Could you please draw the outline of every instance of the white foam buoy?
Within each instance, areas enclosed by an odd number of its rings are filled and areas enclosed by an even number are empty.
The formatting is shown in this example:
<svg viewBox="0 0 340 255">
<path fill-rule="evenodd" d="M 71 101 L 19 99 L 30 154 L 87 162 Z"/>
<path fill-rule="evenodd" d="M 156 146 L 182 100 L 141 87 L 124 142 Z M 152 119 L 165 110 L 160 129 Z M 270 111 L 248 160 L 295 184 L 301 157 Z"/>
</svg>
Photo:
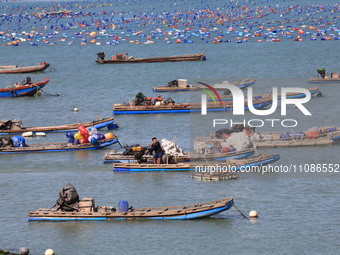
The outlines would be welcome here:
<svg viewBox="0 0 340 255">
<path fill-rule="evenodd" d="M 45 251 L 45 255 L 54 255 L 55 254 L 53 249 L 48 249 Z"/>
<path fill-rule="evenodd" d="M 257 218 L 258 216 L 258 212 L 254 210 L 253 210 L 249 212 L 249 217 L 252 218 Z"/>
<path fill-rule="evenodd" d="M 22 137 L 32 137 L 33 136 L 33 132 L 29 131 L 31 132 L 26 132 L 22 133 Z"/>
<path fill-rule="evenodd" d="M 38 132 L 34 135 L 38 136 L 43 137 L 47 136 L 46 135 L 46 133 L 42 132 Z"/>
<path fill-rule="evenodd" d="M 79 109 L 78 108 L 74 108 L 73 110 L 74 112 L 78 112 Z"/>
</svg>

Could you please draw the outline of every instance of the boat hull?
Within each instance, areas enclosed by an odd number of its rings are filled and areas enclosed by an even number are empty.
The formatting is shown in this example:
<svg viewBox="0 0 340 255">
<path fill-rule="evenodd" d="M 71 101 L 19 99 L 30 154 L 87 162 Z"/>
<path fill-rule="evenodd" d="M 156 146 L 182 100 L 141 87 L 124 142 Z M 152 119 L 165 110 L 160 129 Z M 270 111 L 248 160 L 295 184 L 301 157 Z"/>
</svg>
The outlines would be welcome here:
<svg viewBox="0 0 340 255">
<path fill-rule="evenodd" d="M 159 172 L 172 171 L 176 172 L 181 171 L 197 171 L 200 167 L 204 166 L 200 160 L 197 164 L 193 163 L 166 164 L 161 164 L 157 165 L 151 164 L 140 164 L 136 163 L 132 164 L 128 163 L 118 163 L 114 164 L 113 172 Z M 232 164 L 228 165 L 229 164 L 217 164 L 223 167 L 224 165 L 228 167 L 234 171 L 239 171 L 251 168 L 264 166 L 275 162 L 280 159 L 280 154 L 269 154 L 271 155 L 266 155 L 254 158 L 237 160 L 234 160 Z M 203 163 L 206 165 L 207 163 Z"/>
<path fill-rule="evenodd" d="M 234 202 L 233 198 L 227 198 L 223 199 L 199 204 L 192 205 L 188 205 L 177 207 L 140 208 L 135 208 L 134 211 L 122 212 L 69 212 L 53 211 L 46 209 L 42 209 L 29 212 L 29 216 L 28 221 L 50 221 L 54 222 L 65 221 L 99 221 L 122 220 L 147 220 L 145 219 L 154 220 L 189 220 L 209 217 L 230 209 L 233 206 Z"/>
<path fill-rule="evenodd" d="M 307 81 L 310 83 L 340 83 L 340 78 L 311 78 Z"/>
<path fill-rule="evenodd" d="M 0 98 L 13 98 L 27 96 L 33 96 L 46 85 L 49 81 L 47 78 L 44 81 L 30 84 L 29 85 L 25 85 L 18 87 L 12 88 L 8 88 L 0 89 Z"/>
<path fill-rule="evenodd" d="M 205 88 L 207 87 L 196 86 L 178 87 L 159 86 L 157 86 L 153 88 L 154 93 L 155 92 L 178 92 L 195 91 L 199 91 L 202 89 L 200 88 Z M 238 87 L 242 89 L 250 86 L 254 84 L 255 83 L 255 79 L 247 79 L 240 82 L 230 83 L 230 84 Z M 215 88 L 214 86 L 215 90 L 225 90 L 225 88 Z"/>
<path fill-rule="evenodd" d="M 78 151 L 79 150 L 90 150 L 101 149 L 110 146 L 119 142 L 118 139 L 107 139 L 105 140 L 99 141 L 98 145 L 87 144 L 83 144 L 75 145 L 65 143 L 53 144 L 33 144 L 29 147 L 8 147 L 0 148 L 0 154 L 26 153 L 32 153 L 53 152 Z"/>
<path fill-rule="evenodd" d="M 168 106 L 163 107 L 161 106 L 128 106 L 118 107 L 114 105 L 113 114 L 119 115 L 128 114 L 148 114 L 183 113 L 191 113 L 200 112 L 203 110 L 199 107 L 186 107 L 181 108 L 179 104 L 174 107 Z M 213 107 L 207 107 L 207 112 L 229 112 L 233 110 L 232 105 L 217 105 Z M 266 107 L 272 104 L 272 100 L 266 100 L 260 102 L 253 105 L 255 109 L 261 109 Z M 244 108 L 247 112 L 249 110 L 249 106 L 244 106 Z"/>
<path fill-rule="evenodd" d="M 304 93 L 287 93 L 286 97 L 287 99 L 302 98 L 306 97 L 306 94 Z M 321 93 L 320 92 L 319 88 L 313 88 L 309 89 L 311 96 L 315 95 L 319 93 Z M 222 101 L 233 101 L 233 97 L 224 97 L 224 99 L 222 95 Z M 272 97 L 272 95 L 270 94 L 262 94 L 264 95 L 259 95 L 257 96 L 266 97 Z M 278 95 L 278 100 L 282 100 L 281 95 Z M 211 99 L 209 99 L 209 101 L 214 101 Z"/>
<path fill-rule="evenodd" d="M 115 129 L 119 127 L 117 123 L 115 123 L 114 118 L 109 117 L 111 118 L 105 118 L 101 120 L 97 120 L 90 122 L 86 122 L 67 125 L 56 126 L 46 127 L 30 127 L 24 128 L 17 130 L 0 130 L 0 135 L 10 135 L 21 134 L 24 132 L 33 132 L 33 134 L 37 132 L 51 133 L 56 132 L 77 132 L 78 130 L 78 126 L 81 125 L 85 127 L 86 128 L 90 128 L 94 127 L 97 129 L 102 129 L 107 127 L 109 129 Z"/>
<path fill-rule="evenodd" d="M 190 61 L 196 61 L 205 60 L 204 53 L 200 53 L 198 54 L 183 55 L 173 56 L 160 57 L 142 58 L 138 58 L 120 59 L 112 60 L 108 59 L 104 60 L 100 59 L 97 59 L 96 62 L 100 64 L 117 64 L 138 63 L 146 63 L 165 62 L 169 62 Z"/>
<path fill-rule="evenodd" d="M 225 153 L 200 154 L 187 155 L 174 157 L 177 163 L 178 162 L 200 161 L 203 160 L 218 160 L 239 159 L 246 158 L 254 154 L 255 150 L 252 148 L 243 150 Z M 113 154 L 115 155 L 106 154 L 103 158 L 104 163 L 130 163 L 137 162 L 137 160 L 135 160 L 134 156 L 130 155 L 131 156 L 125 156 L 121 154 Z M 151 161 L 152 160 L 152 156 L 146 156 L 143 158 L 145 158 Z"/>
<path fill-rule="evenodd" d="M 15 67 L 11 68 L 1 68 L 0 66 L 0 74 L 7 74 L 24 73 L 41 72 L 47 69 L 50 65 L 49 63 L 43 62 L 39 64 L 34 66 Z"/>
</svg>

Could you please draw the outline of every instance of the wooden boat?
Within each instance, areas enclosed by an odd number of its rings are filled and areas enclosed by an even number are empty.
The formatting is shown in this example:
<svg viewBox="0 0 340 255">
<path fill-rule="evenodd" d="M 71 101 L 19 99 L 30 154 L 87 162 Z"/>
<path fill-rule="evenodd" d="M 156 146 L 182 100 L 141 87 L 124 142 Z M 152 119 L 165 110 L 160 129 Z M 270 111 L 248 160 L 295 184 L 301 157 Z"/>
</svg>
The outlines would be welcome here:
<svg viewBox="0 0 340 255">
<path fill-rule="evenodd" d="M 340 128 L 332 128 L 335 130 L 327 133 L 320 133 L 318 137 L 314 138 L 309 138 L 304 135 L 309 131 L 299 132 L 288 132 L 290 133 L 289 137 L 282 137 L 283 132 L 257 132 L 251 137 L 254 147 L 259 148 L 288 147 L 311 146 L 320 146 L 333 145 L 340 141 Z M 216 143 L 225 141 L 225 139 L 221 138 L 220 139 L 212 137 L 197 137 L 195 141 L 202 141 L 208 143 Z M 319 128 L 319 133 L 322 130 L 326 130 L 326 127 Z"/>
<path fill-rule="evenodd" d="M 177 87 L 159 86 L 154 87 L 153 90 L 155 92 L 175 92 L 194 91 L 200 91 L 202 87 L 203 88 L 207 88 L 204 86 L 197 86 L 187 85 L 185 80 L 184 79 L 182 83 L 180 79 Z M 245 88 L 254 84 L 256 80 L 254 79 L 252 79 L 248 78 L 250 79 L 245 79 L 241 81 L 239 81 L 228 83 L 231 85 L 233 85 L 238 87 L 242 89 L 243 88 Z M 223 88 L 214 88 L 217 90 L 226 90 Z"/>
<path fill-rule="evenodd" d="M 64 10 L 54 11 L 45 11 L 38 13 L 32 13 L 32 15 L 37 16 L 45 16 L 50 15 L 48 16 L 56 15 L 60 15 L 69 14 L 73 12 L 65 9 Z"/>
<path fill-rule="evenodd" d="M 286 98 L 288 99 L 299 98 L 303 98 L 307 95 L 304 93 L 287 93 Z M 308 89 L 313 97 L 313 95 L 321 96 L 322 94 L 318 87 L 313 87 Z M 261 94 L 254 96 L 254 99 L 267 98 L 272 98 L 272 94 Z M 222 101 L 233 101 L 233 97 L 229 95 L 221 95 Z M 281 94 L 279 94 L 278 97 L 279 100 L 281 100 Z M 208 100 L 211 101 L 211 99 Z"/>
<path fill-rule="evenodd" d="M 49 81 L 48 77 L 43 80 L 45 81 L 31 83 L 31 84 L 22 85 L 15 87 L 8 88 L 4 88 L 0 89 L 0 98 L 11 98 L 27 96 L 33 96 L 46 85 Z"/>
<path fill-rule="evenodd" d="M 263 155 L 263 154 L 257 157 L 246 159 L 230 159 L 225 162 L 227 163 L 217 164 L 206 161 L 202 161 L 190 163 L 165 164 L 133 163 L 114 163 L 113 171 L 118 172 L 143 172 L 166 171 L 186 171 L 207 172 L 207 169 L 212 169 L 210 168 L 218 169 L 222 172 L 238 171 L 253 167 L 259 167 L 273 163 L 279 160 L 280 158 L 279 154 L 273 154 Z"/>
<path fill-rule="evenodd" d="M 194 153 L 190 154 L 190 153 L 182 155 L 173 155 L 173 160 L 177 162 L 199 161 L 202 160 L 217 160 L 238 159 L 245 158 L 250 156 L 254 154 L 255 152 L 254 148 L 248 148 L 248 149 L 237 151 L 225 153 L 220 153 L 200 154 Z M 103 163 L 136 163 L 137 161 L 133 155 L 124 155 L 121 153 L 117 153 L 112 151 L 106 153 L 103 158 Z M 152 161 L 153 155 L 144 155 L 143 158 L 150 162 Z"/>
<path fill-rule="evenodd" d="M 64 142 L 58 143 L 42 143 L 30 144 L 29 147 L 0 147 L 0 154 L 21 153 L 45 152 L 54 152 L 69 151 L 84 150 L 88 150 L 101 149 L 112 145 L 119 142 L 117 137 L 98 141 L 98 144 L 94 145 L 90 144 L 92 143 L 80 144 L 75 145 L 68 143 Z"/>
<path fill-rule="evenodd" d="M 34 127 L 22 127 L 22 122 L 19 120 L 0 120 L 0 135 L 6 135 L 11 134 L 9 135 L 21 134 L 25 132 L 34 132 L 32 133 L 41 132 L 47 133 L 56 132 L 77 132 L 80 125 L 89 128 L 96 127 L 94 128 L 101 129 L 106 127 L 109 129 L 113 129 L 118 128 L 118 124 L 115 122 L 113 117 L 107 117 L 109 118 L 104 118 L 88 122 L 69 124 L 56 126 Z"/>
<path fill-rule="evenodd" d="M 143 58 L 132 58 L 134 57 L 123 58 L 122 55 L 118 54 L 110 59 L 97 59 L 96 62 L 100 64 L 114 64 L 135 63 L 143 63 L 164 62 L 168 62 L 189 61 L 195 61 L 204 60 L 206 59 L 204 55 L 204 53 L 199 53 L 197 54 L 180 55 L 170 56 L 157 57 Z"/>
<path fill-rule="evenodd" d="M 253 143 L 256 148 L 263 148 L 288 147 L 311 146 L 320 146 L 333 145 L 340 141 L 340 130 L 324 134 L 320 134 L 320 136 L 316 138 L 307 138 L 303 135 L 291 136 L 288 138 L 281 138 L 278 134 L 266 135 L 264 132 L 261 139 L 257 138 L 259 137 L 253 139 Z"/>
<path fill-rule="evenodd" d="M 315 139 L 308 139 L 298 140 L 278 141 L 254 141 L 253 143 L 256 148 L 269 148 L 286 147 L 290 147 L 311 146 L 321 146 L 332 145 L 336 144 L 336 140 L 335 140 L 328 138 L 317 138 Z"/>
<path fill-rule="evenodd" d="M 113 114 L 150 114 L 173 113 L 182 113 L 201 112 L 201 103 L 174 103 L 176 104 L 158 105 L 150 105 L 132 106 L 125 104 L 113 104 Z M 233 110 L 232 102 L 227 101 L 222 103 L 222 105 L 218 102 L 207 102 L 207 111 L 212 112 L 228 112 Z M 261 98 L 253 101 L 253 105 L 255 109 L 261 109 L 267 106 L 272 104 L 272 98 Z M 249 110 L 249 108 L 246 101 L 245 102 L 244 110 Z"/>
<path fill-rule="evenodd" d="M 55 209 L 47 209 L 41 208 L 35 211 L 30 211 L 28 221 L 97 221 L 120 220 L 136 220 L 147 219 L 160 220 L 167 219 L 172 220 L 176 219 L 180 220 L 195 219 L 209 217 L 230 209 L 234 202 L 233 198 L 231 197 L 208 202 L 182 206 L 170 207 L 133 208 L 123 212 L 117 211 L 111 206 L 104 206 L 85 208 L 81 208 L 77 211 L 72 212 L 62 211 L 58 211 Z"/>
<path fill-rule="evenodd" d="M 340 83 L 340 77 L 334 78 L 330 77 L 320 78 L 315 77 L 317 78 L 309 78 L 308 82 L 311 83 Z"/>
<path fill-rule="evenodd" d="M 27 66 L 19 67 L 15 65 L 4 65 L 0 66 L 0 74 L 4 74 L 23 73 L 27 73 L 44 71 L 46 69 L 50 66 L 50 64 L 45 62 L 42 62 L 38 64 L 33 66 Z"/>
<path fill-rule="evenodd" d="M 323 68 L 319 68 L 318 70 L 317 68 L 318 75 L 319 73 L 321 77 L 319 77 L 309 78 L 308 81 L 310 83 L 339 83 L 340 81 L 339 73 L 331 73 L 331 76 L 329 77 L 326 76 L 326 70 Z"/>
</svg>

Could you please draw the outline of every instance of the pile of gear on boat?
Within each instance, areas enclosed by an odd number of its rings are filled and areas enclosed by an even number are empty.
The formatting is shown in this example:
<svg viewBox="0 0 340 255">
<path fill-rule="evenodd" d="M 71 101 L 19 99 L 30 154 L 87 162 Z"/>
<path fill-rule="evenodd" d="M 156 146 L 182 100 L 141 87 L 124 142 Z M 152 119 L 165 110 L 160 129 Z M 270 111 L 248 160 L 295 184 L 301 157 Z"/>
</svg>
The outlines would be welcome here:
<svg viewBox="0 0 340 255">
<path fill-rule="evenodd" d="M 119 201 L 117 210 L 115 207 L 101 206 L 96 207 L 95 202 L 93 198 L 84 198 L 80 200 L 78 192 L 72 184 L 69 183 L 62 187 L 59 193 L 59 197 L 54 205 L 51 209 L 53 208 L 58 211 L 66 211 L 70 212 L 74 211 L 85 212 L 94 212 L 92 211 L 100 212 L 109 210 L 113 212 L 117 211 L 122 212 L 132 211 L 135 209 L 131 206 L 129 207 L 127 201 Z"/>
<path fill-rule="evenodd" d="M 3 147 L 28 147 L 28 145 L 26 145 L 26 142 L 24 137 L 17 135 L 16 136 L 10 137 L 0 137 L 0 148 Z"/>
<path fill-rule="evenodd" d="M 245 149 L 254 147 L 251 138 L 250 138 L 255 131 L 255 128 L 251 127 L 245 127 L 241 124 L 242 125 L 235 125 L 230 129 L 223 129 L 219 130 L 212 134 L 211 134 L 210 138 L 215 139 L 225 139 L 221 142 L 208 142 L 197 139 L 194 142 L 194 151 L 197 153 L 202 154 L 225 153 L 244 150 Z"/>
<path fill-rule="evenodd" d="M 139 92 L 131 101 L 129 105 L 132 106 L 143 106 L 143 105 L 147 106 L 152 105 L 158 106 L 159 105 L 166 105 L 175 104 L 175 101 L 171 98 L 167 98 L 165 101 L 159 94 L 158 96 L 153 98 L 151 97 L 147 97 L 141 92 Z"/>
<path fill-rule="evenodd" d="M 0 120 L 0 130 L 18 130 L 22 129 L 22 121 L 20 120 Z"/>
<path fill-rule="evenodd" d="M 185 154 L 182 148 L 181 148 L 173 142 L 163 138 L 160 142 L 160 147 L 162 151 L 161 154 L 162 154 L 160 160 L 153 163 L 157 163 L 161 164 L 163 163 L 170 164 L 174 164 L 177 162 L 173 159 L 177 156 L 181 156 Z M 142 156 L 149 155 L 153 152 L 153 145 L 149 144 L 148 146 L 141 146 L 140 144 L 126 145 L 128 144 L 124 145 L 125 150 L 122 154 L 126 156 L 130 155 L 134 156 L 138 163 L 146 163 L 147 159 Z M 154 144 L 158 142 L 156 138 L 151 139 L 156 142 Z M 154 152 L 157 153 L 157 151 Z"/>
<path fill-rule="evenodd" d="M 69 138 L 68 143 L 73 145 L 90 143 L 94 145 L 98 144 L 98 141 L 101 140 L 112 138 L 115 136 L 111 133 L 102 134 L 98 133 L 98 132 L 97 128 L 93 127 L 89 130 L 83 126 L 81 124 L 78 128 L 78 132 L 77 133 L 71 132 L 66 133 L 66 137 Z"/>
</svg>

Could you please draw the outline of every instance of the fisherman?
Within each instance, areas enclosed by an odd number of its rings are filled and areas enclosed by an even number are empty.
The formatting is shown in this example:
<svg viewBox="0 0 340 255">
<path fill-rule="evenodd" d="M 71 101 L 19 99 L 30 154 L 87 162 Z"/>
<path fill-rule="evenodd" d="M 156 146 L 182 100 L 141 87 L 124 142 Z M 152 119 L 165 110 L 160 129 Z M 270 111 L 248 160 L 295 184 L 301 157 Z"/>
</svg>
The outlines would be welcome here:
<svg viewBox="0 0 340 255">
<path fill-rule="evenodd" d="M 27 76 L 22 82 L 22 86 L 23 85 L 31 84 L 32 82 L 31 77 Z"/>
<path fill-rule="evenodd" d="M 154 97 L 154 105 L 155 103 L 155 106 L 158 101 L 160 105 L 161 103 L 163 100 L 163 99 L 160 94 L 159 96 L 158 94 L 158 97 Z"/>
<path fill-rule="evenodd" d="M 14 87 L 20 87 L 20 85 L 16 80 L 14 83 Z"/>
<path fill-rule="evenodd" d="M 152 144 L 150 148 L 150 149 L 147 150 L 146 153 L 152 153 L 154 150 L 153 159 L 153 164 L 162 164 L 162 157 L 164 153 L 164 151 L 161 146 L 159 142 L 158 142 L 156 137 L 153 137 L 152 140 L 153 143 Z"/>
</svg>

